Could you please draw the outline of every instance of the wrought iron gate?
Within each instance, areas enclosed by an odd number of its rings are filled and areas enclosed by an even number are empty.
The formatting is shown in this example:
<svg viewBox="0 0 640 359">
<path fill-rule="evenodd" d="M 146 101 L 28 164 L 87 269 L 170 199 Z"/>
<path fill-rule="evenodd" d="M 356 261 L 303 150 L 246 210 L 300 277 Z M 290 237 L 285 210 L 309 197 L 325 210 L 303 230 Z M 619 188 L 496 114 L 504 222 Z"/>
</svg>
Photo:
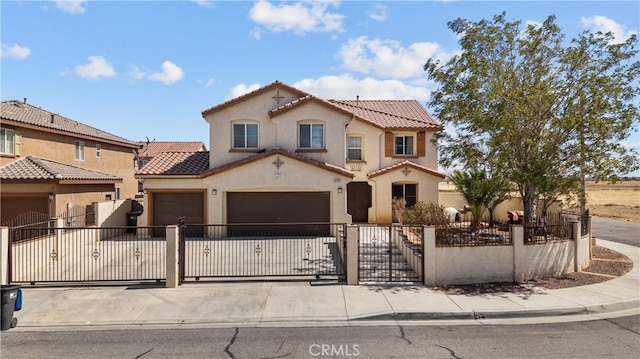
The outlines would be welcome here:
<svg viewBox="0 0 640 359">
<path fill-rule="evenodd" d="M 422 282 L 423 264 L 424 257 L 422 254 L 424 249 L 423 242 L 423 231 L 422 226 L 390 225 L 359 225 L 358 253 L 359 265 L 358 277 L 360 283 L 403 282 Z"/>
<path fill-rule="evenodd" d="M 345 224 L 319 223 L 293 223 L 289 224 L 247 224 L 201 225 L 204 229 L 204 236 L 190 237 L 187 230 L 180 233 L 188 233 L 181 238 L 181 277 L 183 281 L 219 278 L 282 277 L 336 277 L 343 276 L 345 272 L 343 267 Z"/>
</svg>

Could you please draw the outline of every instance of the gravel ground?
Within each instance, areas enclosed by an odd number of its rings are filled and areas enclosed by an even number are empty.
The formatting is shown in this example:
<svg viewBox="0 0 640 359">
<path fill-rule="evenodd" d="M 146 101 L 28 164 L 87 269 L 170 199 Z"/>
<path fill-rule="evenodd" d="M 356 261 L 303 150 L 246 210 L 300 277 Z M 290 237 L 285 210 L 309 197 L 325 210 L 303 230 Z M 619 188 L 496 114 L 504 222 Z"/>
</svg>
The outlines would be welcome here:
<svg viewBox="0 0 640 359">
<path fill-rule="evenodd" d="M 549 289 L 556 289 L 587 285 L 603 282 L 628 273 L 633 268 L 633 262 L 626 256 L 618 252 L 599 246 L 593 246 L 592 252 L 593 256 L 589 266 L 580 272 L 569 273 L 556 277 L 540 278 L 522 283 L 511 282 L 489 283 L 462 285 L 440 286 L 432 287 L 432 289 L 443 292 L 447 294 L 475 294 L 509 292 L 523 292 L 532 291 L 534 287 Z"/>
</svg>

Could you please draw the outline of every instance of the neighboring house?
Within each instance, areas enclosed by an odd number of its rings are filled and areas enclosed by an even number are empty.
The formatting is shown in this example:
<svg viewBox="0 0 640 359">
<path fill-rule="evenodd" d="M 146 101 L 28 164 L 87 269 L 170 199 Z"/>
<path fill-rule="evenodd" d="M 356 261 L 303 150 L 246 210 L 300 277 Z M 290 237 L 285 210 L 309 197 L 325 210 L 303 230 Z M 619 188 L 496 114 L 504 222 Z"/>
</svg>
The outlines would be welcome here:
<svg viewBox="0 0 640 359">
<path fill-rule="evenodd" d="M 151 225 L 175 224 L 178 217 L 185 216 L 188 223 L 234 223 L 355 222 L 392 223 L 392 204 L 394 197 L 410 206 L 418 201 L 438 203 L 438 184 L 445 176 L 437 171 L 437 147 L 432 141 L 436 132 L 442 129 L 419 102 L 412 100 L 324 100 L 277 81 L 269 85 L 203 111 L 202 115 L 210 126 L 210 152 L 164 152 L 152 160 L 136 174 L 144 181 L 147 222 Z"/>
<path fill-rule="evenodd" d="M 140 169 L 146 165 L 149 161 L 163 152 L 194 152 L 207 151 L 207 147 L 203 142 L 191 141 L 172 142 L 164 141 L 140 141 L 137 143 L 141 146 L 138 152 L 138 167 Z"/>
<path fill-rule="evenodd" d="M 135 151 L 139 148 L 139 144 L 39 108 L 25 101 L 2 101 L 0 109 L 0 142 L 1 224 L 26 212 L 42 213 L 52 217 L 68 211 L 73 208 L 82 208 L 94 202 L 129 198 L 133 198 L 137 190 L 137 180 L 135 176 Z"/>
</svg>

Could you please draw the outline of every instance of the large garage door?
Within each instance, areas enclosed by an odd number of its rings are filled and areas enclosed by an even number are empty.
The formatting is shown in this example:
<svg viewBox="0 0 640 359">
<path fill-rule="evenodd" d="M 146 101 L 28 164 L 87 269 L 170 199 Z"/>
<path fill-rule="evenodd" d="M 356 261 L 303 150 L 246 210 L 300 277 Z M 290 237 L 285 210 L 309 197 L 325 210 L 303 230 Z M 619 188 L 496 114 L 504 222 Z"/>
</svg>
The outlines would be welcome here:
<svg viewBox="0 0 640 359">
<path fill-rule="evenodd" d="M 287 224 L 300 223 L 296 226 L 276 226 L 250 227 L 259 234 L 263 234 L 266 229 L 288 233 L 295 230 L 299 235 L 326 235 L 328 226 L 302 225 L 313 223 L 330 223 L 330 192 L 236 192 L 227 194 L 227 224 L 250 223 Z M 251 229 L 245 227 L 245 231 Z"/>
<path fill-rule="evenodd" d="M 34 212 L 49 215 L 49 204 L 47 196 L 35 197 L 15 197 L 3 196 L 1 199 L 1 206 L 0 210 L 1 216 L 0 223 L 4 223 L 9 220 L 15 218 L 28 212 Z M 13 225 L 26 224 L 24 223 L 14 223 Z M 28 221 L 28 218 L 23 219 Z"/>
<path fill-rule="evenodd" d="M 185 216 L 186 224 L 190 224 L 186 235 L 192 237 L 200 237 L 203 233 L 203 226 L 193 226 L 193 224 L 204 224 L 204 192 L 174 192 L 170 193 L 152 193 L 153 211 L 153 226 L 165 226 L 178 224 L 178 218 Z"/>
</svg>

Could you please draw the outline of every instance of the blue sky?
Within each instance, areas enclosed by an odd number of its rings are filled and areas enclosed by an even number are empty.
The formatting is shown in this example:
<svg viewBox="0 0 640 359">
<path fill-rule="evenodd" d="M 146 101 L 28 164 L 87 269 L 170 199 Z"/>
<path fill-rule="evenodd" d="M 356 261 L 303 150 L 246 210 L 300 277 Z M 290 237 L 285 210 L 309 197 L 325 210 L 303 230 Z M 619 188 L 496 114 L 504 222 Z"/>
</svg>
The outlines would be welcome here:
<svg viewBox="0 0 640 359">
<path fill-rule="evenodd" d="M 225 1 L 11 1 L 1 0 L 1 100 L 26 99 L 31 104 L 132 140 L 155 139 L 159 141 L 209 141 L 208 127 L 201 115 L 201 111 L 246 92 L 278 80 L 324 98 L 347 99 L 416 99 L 426 104 L 434 84 L 427 81 L 423 66 L 430 57 L 446 59 L 459 49 L 455 35 L 447 28 L 447 22 L 459 17 L 476 21 L 506 11 L 508 19 L 542 23 L 552 13 L 568 39 L 587 29 L 612 31 L 619 42 L 640 30 L 640 2 L 636 1 L 489 1 L 331 1 L 325 2 Z M 640 135 L 635 135 L 628 145 L 640 146 Z"/>
</svg>

